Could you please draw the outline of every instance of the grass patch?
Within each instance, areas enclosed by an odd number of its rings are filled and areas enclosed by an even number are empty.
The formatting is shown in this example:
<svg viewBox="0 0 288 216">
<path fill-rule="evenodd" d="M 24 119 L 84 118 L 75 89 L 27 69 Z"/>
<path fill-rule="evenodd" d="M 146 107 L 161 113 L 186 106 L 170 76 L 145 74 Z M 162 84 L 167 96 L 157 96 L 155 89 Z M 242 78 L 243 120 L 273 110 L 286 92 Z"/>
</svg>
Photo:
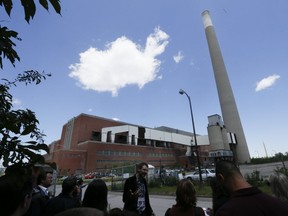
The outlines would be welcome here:
<svg viewBox="0 0 288 216">
<path fill-rule="evenodd" d="M 166 195 L 168 195 L 175 196 L 176 188 L 176 186 L 163 186 L 159 187 L 149 187 L 149 194 Z M 203 185 L 201 186 L 195 185 L 196 193 L 197 197 L 198 196 L 212 197 L 212 191 L 211 187 L 207 185 Z M 267 185 L 262 185 L 257 187 L 266 194 L 272 195 L 271 188 Z"/>
</svg>

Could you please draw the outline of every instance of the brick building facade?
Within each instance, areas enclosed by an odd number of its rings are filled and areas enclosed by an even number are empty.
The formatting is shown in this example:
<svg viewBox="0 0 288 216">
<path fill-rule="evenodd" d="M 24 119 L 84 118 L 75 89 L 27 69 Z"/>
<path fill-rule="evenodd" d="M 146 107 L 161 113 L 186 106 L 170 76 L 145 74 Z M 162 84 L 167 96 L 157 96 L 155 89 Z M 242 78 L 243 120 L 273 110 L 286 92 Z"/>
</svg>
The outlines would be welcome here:
<svg viewBox="0 0 288 216">
<path fill-rule="evenodd" d="M 55 141 L 49 145 L 50 150 L 50 154 L 45 156 L 46 160 L 57 164 L 60 174 L 73 174 L 77 173 L 82 174 L 96 171 L 102 169 L 108 169 L 138 162 L 144 161 L 157 167 L 161 165 L 168 166 L 191 167 L 196 161 L 188 157 L 190 150 L 192 133 L 187 132 L 165 127 L 155 128 L 153 129 L 127 123 L 104 118 L 85 114 L 81 114 L 68 121 L 63 127 L 60 140 Z M 207 136 L 197 136 L 201 162 L 204 163 L 208 160 L 209 142 Z"/>
</svg>

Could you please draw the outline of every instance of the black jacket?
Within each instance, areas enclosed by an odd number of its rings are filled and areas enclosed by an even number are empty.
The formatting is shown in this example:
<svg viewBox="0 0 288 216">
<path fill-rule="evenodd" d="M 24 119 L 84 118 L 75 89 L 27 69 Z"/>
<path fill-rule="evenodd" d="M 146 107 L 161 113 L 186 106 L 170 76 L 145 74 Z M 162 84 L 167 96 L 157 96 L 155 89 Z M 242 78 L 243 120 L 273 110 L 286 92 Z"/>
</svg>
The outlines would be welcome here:
<svg viewBox="0 0 288 216">
<path fill-rule="evenodd" d="M 255 187 L 240 189 L 232 193 L 231 198 L 224 204 L 220 207 L 215 216 L 241 216 L 245 215 L 246 216 L 284 216 L 288 215 L 288 202 L 282 201 L 263 192 Z"/>
<path fill-rule="evenodd" d="M 43 212 L 46 204 L 49 199 L 49 196 L 46 195 L 42 189 L 38 186 L 37 187 L 33 189 L 32 198 L 30 206 L 28 210 L 24 215 L 25 216 L 38 216 L 43 215 Z"/>
<path fill-rule="evenodd" d="M 60 193 L 59 195 L 49 200 L 46 205 L 45 208 L 44 214 L 41 216 L 52 216 L 68 209 L 80 207 L 80 203 L 78 199 L 67 194 Z"/>
<path fill-rule="evenodd" d="M 137 208 L 137 204 L 138 198 L 134 196 L 132 196 L 131 191 L 133 192 L 137 191 L 137 182 L 136 175 L 134 175 L 126 180 L 124 186 L 123 196 L 124 208 L 125 210 L 132 211 L 136 213 L 138 213 Z M 150 216 L 151 215 L 153 211 L 151 207 L 149 199 L 147 183 L 145 179 L 143 179 L 144 184 L 145 188 L 145 203 L 146 207 L 145 210 L 145 214 L 146 216 Z"/>
</svg>

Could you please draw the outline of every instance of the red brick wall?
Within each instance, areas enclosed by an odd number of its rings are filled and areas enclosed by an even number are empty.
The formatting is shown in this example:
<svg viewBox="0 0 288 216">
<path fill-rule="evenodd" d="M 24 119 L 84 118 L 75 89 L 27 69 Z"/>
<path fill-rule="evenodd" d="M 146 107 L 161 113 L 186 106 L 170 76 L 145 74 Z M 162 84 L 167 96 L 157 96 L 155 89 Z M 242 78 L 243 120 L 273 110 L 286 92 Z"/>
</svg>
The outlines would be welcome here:
<svg viewBox="0 0 288 216">
<path fill-rule="evenodd" d="M 82 114 L 74 118 L 73 132 L 70 150 L 63 150 L 64 141 L 67 124 L 64 125 L 62 130 L 61 139 L 54 143 L 54 149 L 46 159 L 55 161 L 62 173 L 69 173 L 73 174 L 77 172 L 86 173 L 100 169 L 107 168 L 111 168 L 116 165 L 119 166 L 130 163 L 136 163 L 140 161 L 145 161 L 157 167 L 161 165 L 168 166 L 179 164 L 183 167 L 191 167 L 185 154 L 187 148 L 177 144 L 172 144 L 171 148 L 144 146 L 138 146 L 126 144 L 121 144 L 92 141 L 92 132 L 95 131 L 101 132 L 102 127 L 109 127 L 122 125 L 126 125 L 128 123 L 119 122 L 99 117 Z M 104 151 L 110 152 L 133 152 L 139 152 L 139 156 L 125 155 L 115 155 L 99 154 Z M 200 146 L 200 151 L 208 151 L 210 145 L 205 146 Z M 158 156 L 152 156 L 148 154 L 151 153 L 158 154 Z"/>
</svg>

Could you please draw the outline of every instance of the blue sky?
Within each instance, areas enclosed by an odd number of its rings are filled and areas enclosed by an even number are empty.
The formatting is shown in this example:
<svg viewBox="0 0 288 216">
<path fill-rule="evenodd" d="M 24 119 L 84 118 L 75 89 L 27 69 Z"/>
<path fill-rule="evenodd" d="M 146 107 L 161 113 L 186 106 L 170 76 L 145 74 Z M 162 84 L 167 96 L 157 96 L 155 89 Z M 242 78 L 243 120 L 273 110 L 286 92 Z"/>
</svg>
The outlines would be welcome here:
<svg viewBox="0 0 288 216">
<path fill-rule="evenodd" d="M 287 137 L 287 108 L 288 31 L 287 16 L 288 2 L 279 0 L 270 1 L 256 0 L 252 1 L 206 0 L 144 0 L 61 0 L 62 16 L 57 15 L 52 9 L 48 13 L 38 5 L 35 17 L 28 25 L 25 21 L 23 9 L 16 0 L 10 19 L 2 11 L 0 17 L 4 25 L 19 32 L 22 41 L 17 43 L 16 49 L 21 58 L 14 69 L 7 60 L 1 73 L 3 78 L 12 78 L 22 71 L 32 69 L 52 73 L 52 77 L 36 87 L 20 85 L 10 91 L 14 94 L 14 108 L 29 108 L 35 112 L 40 122 L 39 126 L 47 136 L 46 143 L 60 139 L 63 125 L 74 116 L 84 113 L 141 125 L 148 127 L 166 126 L 188 131 L 192 131 L 188 99 L 178 93 L 180 88 L 184 89 L 191 97 L 197 134 L 207 135 L 208 115 L 221 114 L 216 87 L 201 15 L 204 10 L 209 10 L 222 52 L 242 122 L 251 157 L 265 156 L 264 143 L 269 156 L 279 152 L 288 152 Z"/>
</svg>

